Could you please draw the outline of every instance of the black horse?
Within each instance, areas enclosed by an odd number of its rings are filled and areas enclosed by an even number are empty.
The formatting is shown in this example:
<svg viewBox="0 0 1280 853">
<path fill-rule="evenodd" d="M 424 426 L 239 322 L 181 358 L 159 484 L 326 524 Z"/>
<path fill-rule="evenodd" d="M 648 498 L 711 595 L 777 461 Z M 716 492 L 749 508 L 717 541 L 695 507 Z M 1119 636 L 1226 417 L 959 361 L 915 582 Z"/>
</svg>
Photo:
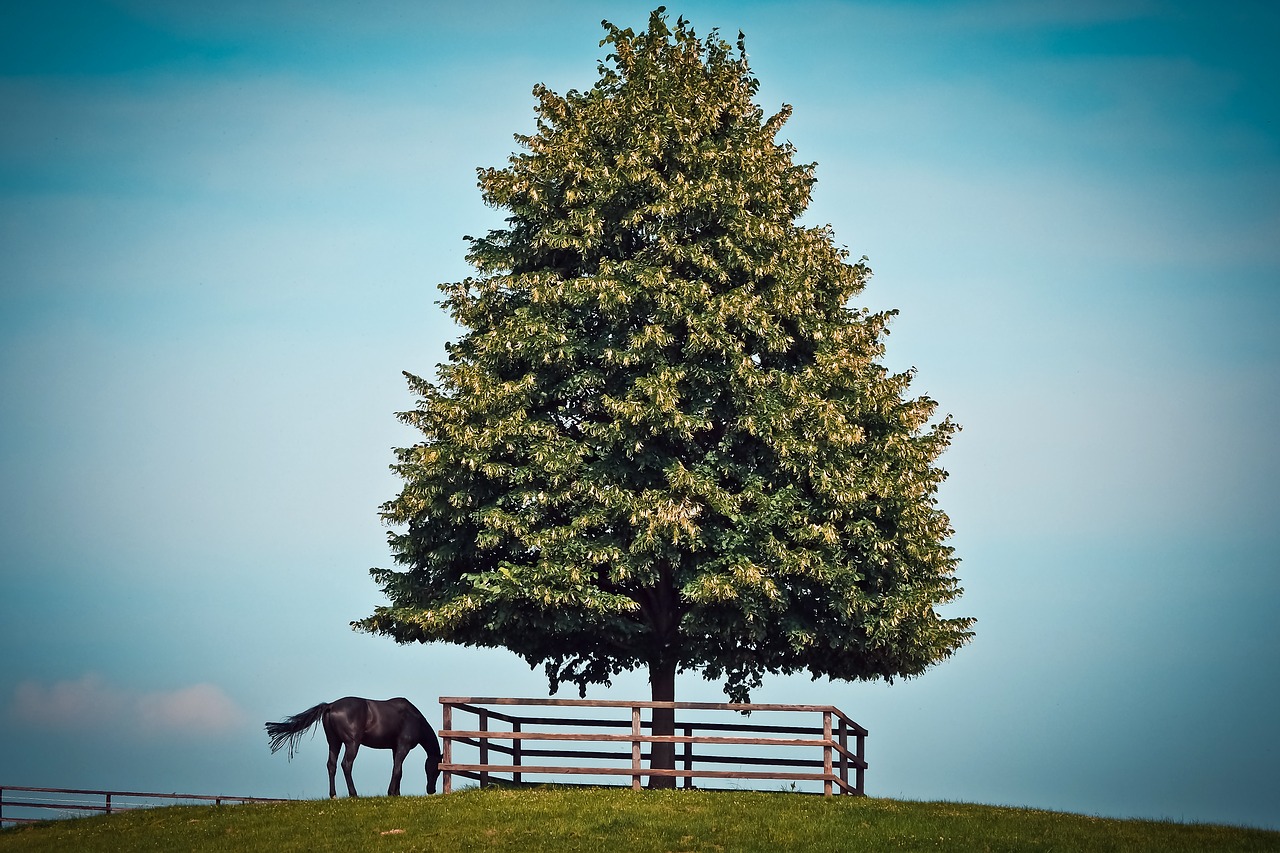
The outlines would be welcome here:
<svg viewBox="0 0 1280 853">
<path fill-rule="evenodd" d="M 427 794 L 435 793 L 442 754 L 435 731 L 418 709 L 406 699 L 372 700 L 347 696 L 332 703 L 322 703 L 277 723 L 265 723 L 272 754 L 287 744 L 291 761 L 300 737 L 321 720 L 329 745 L 328 773 L 331 798 L 337 797 L 335 779 L 339 748 L 345 745 L 342 767 L 350 797 L 357 797 L 352 778 L 352 766 L 360 745 L 393 751 L 394 761 L 388 796 L 399 796 L 404 758 L 411 750 L 420 745 L 426 749 Z"/>
</svg>

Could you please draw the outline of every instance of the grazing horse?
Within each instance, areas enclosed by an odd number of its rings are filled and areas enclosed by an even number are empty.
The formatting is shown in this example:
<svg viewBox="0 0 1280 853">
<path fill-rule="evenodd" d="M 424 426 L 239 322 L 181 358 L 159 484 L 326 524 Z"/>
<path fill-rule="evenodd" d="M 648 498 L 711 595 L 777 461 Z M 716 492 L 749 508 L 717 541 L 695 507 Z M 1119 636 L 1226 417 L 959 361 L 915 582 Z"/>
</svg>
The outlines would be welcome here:
<svg viewBox="0 0 1280 853">
<path fill-rule="evenodd" d="M 352 766 L 360 745 L 393 751 L 393 770 L 387 795 L 399 796 L 404 758 L 411 750 L 420 745 L 426 749 L 427 794 L 435 793 L 442 753 L 435 732 L 420 711 L 406 699 L 372 700 L 347 696 L 332 703 L 322 703 L 277 723 L 266 723 L 272 754 L 287 745 L 291 761 L 300 737 L 321 721 L 329 744 L 328 774 L 330 798 L 336 797 L 335 777 L 340 747 L 345 746 L 342 767 L 350 797 L 357 797 L 352 778 Z"/>
</svg>

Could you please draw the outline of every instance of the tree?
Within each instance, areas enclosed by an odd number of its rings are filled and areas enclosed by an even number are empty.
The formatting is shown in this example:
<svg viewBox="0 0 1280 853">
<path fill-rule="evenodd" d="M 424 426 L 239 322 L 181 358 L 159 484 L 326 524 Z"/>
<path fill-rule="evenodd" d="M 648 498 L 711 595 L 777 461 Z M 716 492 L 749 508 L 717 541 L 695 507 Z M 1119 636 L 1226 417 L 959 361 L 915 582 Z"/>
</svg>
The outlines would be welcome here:
<svg viewBox="0 0 1280 853">
<path fill-rule="evenodd" d="M 660 6 L 642 34 L 604 22 L 610 52 L 592 89 L 559 95 L 537 85 L 537 127 L 503 169 L 478 170 L 484 201 L 509 213 L 505 227 L 468 240 L 475 277 L 441 286 L 447 311 L 465 331 L 448 349 L 434 384 L 406 372 L 417 408 L 400 416 L 424 437 L 396 454 L 403 491 L 381 509 L 398 570 L 371 570 L 391 603 L 352 626 L 398 640 L 504 647 L 546 670 L 550 685 L 607 683 L 618 673 L 646 667 L 656 702 L 674 700 L 676 672 L 693 669 L 720 680 L 731 701 L 745 701 L 767 672 L 853 680 L 915 676 L 968 642 L 971 619 L 941 617 L 935 607 L 959 596 L 948 518 L 935 504 L 944 472 L 934 464 L 958 428 L 949 417 L 935 422 L 935 401 L 907 396 L 911 373 L 890 374 L 880 362 L 891 315 L 849 307 L 872 273 L 835 244 L 830 228 L 798 225 L 815 183 L 813 164 L 795 164 L 793 146 L 774 141 L 791 108 L 764 119 L 740 34 L 736 52 L 714 32 L 702 41 L 682 18 L 672 30 Z M 673 766 L 673 750 L 655 747 L 653 767 Z M 654 714 L 655 733 L 672 733 L 673 714 Z"/>
</svg>

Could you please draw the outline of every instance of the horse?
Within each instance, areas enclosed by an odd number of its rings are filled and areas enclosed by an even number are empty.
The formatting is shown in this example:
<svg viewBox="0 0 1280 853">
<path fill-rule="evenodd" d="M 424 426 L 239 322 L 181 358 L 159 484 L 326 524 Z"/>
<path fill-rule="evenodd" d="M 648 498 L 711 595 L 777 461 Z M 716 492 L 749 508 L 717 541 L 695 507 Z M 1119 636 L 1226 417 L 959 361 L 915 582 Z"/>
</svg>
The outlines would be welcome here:
<svg viewBox="0 0 1280 853">
<path fill-rule="evenodd" d="M 406 699 L 372 700 L 355 697 L 346 697 L 331 703 L 322 703 L 279 722 L 265 724 L 272 754 L 287 745 L 290 761 L 302 735 L 321 721 L 329 744 L 328 774 L 330 798 L 337 798 L 335 779 L 339 748 L 345 746 L 342 767 L 350 797 L 358 797 L 352 778 L 352 766 L 360 746 L 393 750 L 393 769 L 387 795 L 399 797 L 403 762 L 408 753 L 420 744 L 426 751 L 427 794 L 435 794 L 442 754 L 435 731 L 418 709 Z"/>
</svg>

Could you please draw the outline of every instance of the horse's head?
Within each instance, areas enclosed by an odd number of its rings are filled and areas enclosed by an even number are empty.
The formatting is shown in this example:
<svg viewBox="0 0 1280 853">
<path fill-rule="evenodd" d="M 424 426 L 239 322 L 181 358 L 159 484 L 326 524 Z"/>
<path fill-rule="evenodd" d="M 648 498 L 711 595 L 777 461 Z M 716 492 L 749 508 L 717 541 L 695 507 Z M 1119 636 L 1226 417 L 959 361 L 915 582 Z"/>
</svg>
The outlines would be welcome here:
<svg viewBox="0 0 1280 853">
<path fill-rule="evenodd" d="M 437 786 L 437 781 L 440 774 L 440 766 L 442 759 L 442 752 L 435 732 L 431 725 L 425 722 L 425 736 L 421 742 L 427 753 L 427 758 L 425 766 L 427 781 L 427 794 L 436 794 Z"/>
<path fill-rule="evenodd" d="M 439 766 L 441 762 L 441 757 L 439 753 L 433 753 L 429 752 L 425 767 L 427 780 L 427 794 L 435 794 L 437 789 L 437 781 L 441 771 Z"/>
</svg>

